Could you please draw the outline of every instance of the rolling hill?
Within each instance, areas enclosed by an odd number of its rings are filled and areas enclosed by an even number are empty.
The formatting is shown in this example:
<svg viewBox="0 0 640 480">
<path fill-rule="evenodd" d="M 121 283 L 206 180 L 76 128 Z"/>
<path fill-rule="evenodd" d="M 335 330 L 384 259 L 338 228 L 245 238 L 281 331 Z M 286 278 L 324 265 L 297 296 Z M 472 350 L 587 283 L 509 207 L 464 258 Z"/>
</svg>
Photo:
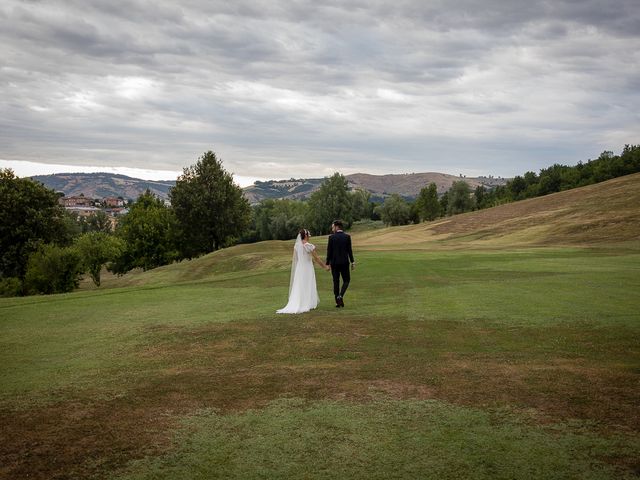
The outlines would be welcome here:
<svg viewBox="0 0 640 480">
<path fill-rule="evenodd" d="M 107 173 L 64 173 L 60 174 L 34 176 L 33 179 L 56 191 L 62 192 L 67 196 L 83 195 L 90 198 L 119 197 L 134 200 L 147 189 L 164 200 L 168 199 L 168 192 L 175 184 L 175 180 L 157 181 L 144 180 L 123 175 Z M 432 182 L 437 184 L 439 195 L 448 190 L 454 181 L 464 180 L 474 188 L 479 185 L 490 187 L 505 184 L 507 179 L 496 177 L 485 177 L 469 178 L 432 172 L 395 175 L 373 175 L 361 173 L 346 176 L 351 189 L 359 188 L 370 192 L 372 200 L 380 202 L 390 194 L 396 193 L 408 199 L 414 199 L 418 194 L 420 189 Z M 313 178 L 309 179 L 300 179 L 257 181 L 252 185 L 244 188 L 244 194 L 251 204 L 255 204 L 266 199 L 305 199 L 320 187 L 324 178 Z"/>
<path fill-rule="evenodd" d="M 361 189 L 369 191 L 373 201 L 382 202 L 388 195 L 396 193 L 408 199 L 415 199 L 422 188 L 431 183 L 436 183 L 438 190 L 438 194 L 442 194 L 450 188 L 454 181 L 464 180 L 473 188 L 483 185 L 489 188 L 505 184 L 507 179 L 499 177 L 478 177 L 470 178 L 434 172 L 421 173 L 378 175 L 358 173 L 345 176 L 351 189 Z M 323 179 L 317 178 L 313 179 L 301 179 L 275 180 L 257 183 L 244 189 L 245 195 L 252 204 L 268 199 L 302 199 L 306 198 L 318 189 Z"/>
<path fill-rule="evenodd" d="M 164 200 L 168 199 L 168 191 L 175 185 L 175 181 L 153 181 L 140 179 L 112 173 L 64 173 L 60 174 L 33 176 L 31 178 L 42 183 L 47 187 L 56 191 L 62 192 L 67 196 L 76 196 L 82 194 L 86 197 L 91 198 L 118 197 L 134 200 L 148 189 L 153 193 Z"/>
<path fill-rule="evenodd" d="M 385 197 L 391 194 L 396 193 L 409 198 L 414 198 L 418 196 L 420 190 L 431 183 L 436 183 L 439 196 L 444 193 L 452 186 L 453 182 L 462 180 L 468 183 L 472 189 L 478 186 L 483 185 L 490 188 L 499 185 L 504 185 L 507 180 L 501 177 L 466 177 L 434 172 L 429 172 L 425 173 L 417 173 L 394 175 L 374 175 L 359 173 L 346 176 L 349 183 L 352 188 L 358 188 L 367 190 L 375 196 Z"/>
</svg>

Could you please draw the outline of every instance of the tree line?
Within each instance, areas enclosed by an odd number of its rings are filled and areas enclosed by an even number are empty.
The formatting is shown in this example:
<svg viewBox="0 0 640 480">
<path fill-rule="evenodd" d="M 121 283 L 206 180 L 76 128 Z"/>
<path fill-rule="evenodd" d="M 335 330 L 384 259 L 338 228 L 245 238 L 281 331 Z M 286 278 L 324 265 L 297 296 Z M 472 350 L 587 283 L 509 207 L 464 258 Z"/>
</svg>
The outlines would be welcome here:
<svg viewBox="0 0 640 480">
<path fill-rule="evenodd" d="M 387 225 L 403 225 L 417 223 L 591 184 L 640 171 L 640 146 L 626 145 L 620 155 L 604 152 L 596 159 L 574 166 L 556 165 L 540 170 L 539 174 L 528 172 L 492 189 L 479 186 L 473 190 L 464 180 L 454 182 L 448 191 L 439 196 L 435 184 L 426 185 L 412 203 L 396 193 L 386 198 L 382 204 L 375 204 L 366 190 L 349 190 L 347 179 L 339 173 L 325 179 L 318 190 L 305 201 L 291 200 L 265 200 L 252 208 L 215 154 L 210 151 L 202 155 L 195 164 L 185 169 L 170 192 L 170 206 L 147 190 L 134 202 L 113 233 L 108 218 L 101 212 L 87 219 L 75 217 L 60 206 L 55 192 L 28 178 L 18 178 L 8 168 L 0 173 L 0 296 L 68 292 L 78 287 L 82 275 L 88 274 L 97 286 L 101 284 L 100 274 L 104 267 L 116 274 L 123 274 L 135 268 L 147 270 L 174 262 L 199 256 L 236 243 L 293 239 L 302 225 L 317 235 L 327 234 L 333 220 L 340 217 L 348 227 L 358 221 L 381 221 Z"/>
<path fill-rule="evenodd" d="M 81 220 L 68 213 L 58 202 L 58 194 L 29 178 L 17 178 L 9 168 L 0 172 L 0 295 L 7 296 L 68 292 L 78 287 L 82 275 L 88 274 L 97 286 L 101 284 L 100 274 L 104 266 L 113 273 L 122 274 L 136 268 L 147 270 L 176 261 L 205 254 L 237 242 L 246 230 L 251 219 L 251 209 L 241 190 L 213 152 L 209 151 L 200 157 L 196 164 L 184 169 L 170 193 L 170 206 L 147 190 L 135 201 L 112 233 L 108 220 L 100 215 Z"/>
<path fill-rule="evenodd" d="M 574 166 L 555 164 L 547 168 L 541 169 L 539 173 L 529 171 L 510 180 L 504 185 L 489 189 L 483 186 L 478 186 L 474 190 L 464 181 L 456 181 L 444 195 L 438 196 L 436 185 L 432 183 L 421 190 L 416 200 L 411 204 L 398 195 L 389 196 L 382 205 L 376 207 L 384 223 L 388 225 L 400 225 L 434 220 L 438 218 L 496 206 L 507 203 L 545 195 L 597 183 L 625 175 L 640 172 L 640 145 L 625 145 L 620 155 L 615 155 L 609 151 L 603 152 L 597 159 L 579 163 Z"/>
<path fill-rule="evenodd" d="M 548 194 L 593 184 L 629 174 L 640 172 L 640 145 L 625 145 L 620 155 L 615 155 L 610 151 L 605 151 L 596 160 L 590 160 L 585 163 L 581 162 L 574 166 L 555 164 L 547 168 L 540 170 L 539 175 L 531 171 L 515 177 L 503 186 L 499 186 L 490 191 L 484 190 L 480 195 L 479 208 L 487 208 L 504 203 L 542 196 Z"/>
</svg>

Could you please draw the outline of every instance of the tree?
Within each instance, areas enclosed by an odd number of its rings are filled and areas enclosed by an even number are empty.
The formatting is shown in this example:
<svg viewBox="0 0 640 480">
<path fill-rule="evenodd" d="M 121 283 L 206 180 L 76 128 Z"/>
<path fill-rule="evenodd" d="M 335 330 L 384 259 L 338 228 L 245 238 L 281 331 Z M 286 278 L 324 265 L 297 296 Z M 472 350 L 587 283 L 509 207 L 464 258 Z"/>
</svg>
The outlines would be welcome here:
<svg viewBox="0 0 640 480">
<path fill-rule="evenodd" d="M 240 237 L 249 225 L 251 210 L 248 202 L 243 195 L 242 189 L 234 183 L 232 175 L 223 168 L 222 163 L 212 151 L 208 151 L 199 158 L 196 164 L 184 169 L 183 173 L 169 193 L 170 199 L 176 218 L 179 231 L 179 243 L 182 256 L 190 258 L 216 250 L 229 244 L 236 238 Z"/>
<path fill-rule="evenodd" d="M 9 277 L 7 278 L 0 278 L 0 297 L 13 297 L 21 295 L 23 290 L 23 286 L 21 280 L 15 277 Z"/>
<path fill-rule="evenodd" d="M 487 193 L 487 189 L 482 185 L 478 185 L 474 191 L 475 204 L 477 209 L 483 209 L 487 207 L 486 202 L 488 199 Z"/>
<path fill-rule="evenodd" d="M 426 187 L 422 188 L 416 201 L 416 205 L 421 221 L 432 221 L 439 217 L 440 213 L 440 206 L 437 194 L 437 187 L 435 183 L 431 183 Z"/>
<path fill-rule="evenodd" d="M 75 212 L 64 209 L 63 218 L 62 216 L 61 222 L 63 225 L 63 229 L 65 232 L 62 236 L 63 238 L 58 243 L 66 245 L 71 244 L 74 239 L 85 231 L 85 218 L 80 216 Z"/>
<path fill-rule="evenodd" d="M 527 198 L 532 198 L 538 196 L 539 190 L 539 179 L 536 173 L 531 171 L 529 171 L 524 174 L 524 179 L 527 185 L 526 192 L 525 190 L 524 197 Z"/>
<path fill-rule="evenodd" d="M 626 144 L 624 147 L 622 152 L 620 156 L 621 170 L 623 175 L 640 172 L 640 145 L 635 146 Z"/>
<path fill-rule="evenodd" d="M 33 294 L 39 293 L 48 294 L 69 292 L 78 287 L 82 269 L 80 254 L 74 247 L 62 247 L 52 244 L 41 245 L 29 258 L 24 282 L 26 293 Z"/>
<path fill-rule="evenodd" d="M 518 175 L 513 178 L 509 183 L 509 187 L 512 197 L 512 199 L 517 200 L 521 199 L 523 192 L 527 189 L 527 184 L 526 180 L 522 177 Z"/>
<path fill-rule="evenodd" d="M 64 244 L 70 241 L 68 226 L 65 221 L 64 210 L 58 203 L 58 196 L 55 192 L 28 178 L 17 178 L 11 169 L 5 169 L 0 172 L 0 277 L 13 277 L 23 279 L 26 272 L 29 256 L 38 249 L 41 244 L 53 242 Z"/>
<path fill-rule="evenodd" d="M 439 201 L 440 207 L 440 216 L 443 216 L 448 214 L 449 204 L 449 191 L 446 191 L 441 197 Z"/>
<path fill-rule="evenodd" d="M 415 202 L 408 204 L 410 209 L 409 222 L 407 223 L 419 224 L 421 221 L 420 213 L 416 202 Z"/>
<path fill-rule="evenodd" d="M 172 212 L 163 201 L 147 190 L 131 206 L 127 215 L 122 218 L 116 233 L 124 242 L 125 246 L 118 257 L 110 266 L 110 270 L 121 275 L 134 268 L 150 269 L 170 263 L 178 257 L 175 244 L 175 219 Z"/>
<path fill-rule="evenodd" d="M 285 240 L 295 238 L 299 229 L 304 226 L 307 210 L 307 205 L 300 201 L 290 200 L 286 199 L 282 200 L 268 199 L 254 207 L 254 217 L 257 240 L 269 240 L 274 239 Z"/>
<path fill-rule="evenodd" d="M 545 169 L 541 170 L 539 186 L 539 194 L 542 196 L 559 191 L 560 187 L 560 179 L 559 172 L 551 167 L 549 169 Z"/>
<path fill-rule="evenodd" d="M 366 219 L 370 219 L 372 215 L 374 204 L 370 201 L 371 195 L 369 191 L 362 189 L 356 189 L 351 194 L 353 221 Z"/>
<path fill-rule="evenodd" d="M 410 207 L 404 199 L 399 194 L 393 194 L 386 198 L 385 201 L 380 210 L 382 221 L 387 225 L 397 226 L 398 225 L 405 225 L 409 223 L 411 215 Z"/>
<path fill-rule="evenodd" d="M 308 228 L 319 235 L 328 233 L 333 220 L 340 219 L 345 223 L 345 227 L 350 226 L 353 220 L 352 200 L 348 190 L 348 183 L 345 177 L 339 173 L 335 173 L 332 177 L 325 179 L 318 190 L 311 195 L 308 204 L 309 209 L 308 214 Z"/>
<path fill-rule="evenodd" d="M 595 162 L 594 174 L 596 182 L 601 182 L 613 178 L 611 170 L 611 165 L 613 162 L 615 157 L 612 151 L 604 151 Z M 553 168 L 557 166 L 555 165 L 546 170 L 548 170 Z M 552 178 L 555 180 L 555 177 Z"/>
<path fill-rule="evenodd" d="M 112 224 L 108 216 L 104 211 L 101 210 L 87 217 L 86 222 L 86 230 L 83 229 L 83 231 L 90 232 L 96 232 L 111 233 L 112 229 Z"/>
<path fill-rule="evenodd" d="M 473 210 L 473 199 L 471 196 L 471 190 L 469 185 L 464 181 L 455 181 L 449 190 L 448 195 L 448 214 L 453 215 Z"/>
<path fill-rule="evenodd" d="M 121 239 L 109 234 L 102 232 L 88 232 L 76 239 L 75 245 L 82 258 L 83 271 L 88 271 L 95 285 L 99 287 L 101 282 L 100 275 L 102 267 L 108 262 L 115 261 L 123 252 L 125 245 Z"/>
</svg>

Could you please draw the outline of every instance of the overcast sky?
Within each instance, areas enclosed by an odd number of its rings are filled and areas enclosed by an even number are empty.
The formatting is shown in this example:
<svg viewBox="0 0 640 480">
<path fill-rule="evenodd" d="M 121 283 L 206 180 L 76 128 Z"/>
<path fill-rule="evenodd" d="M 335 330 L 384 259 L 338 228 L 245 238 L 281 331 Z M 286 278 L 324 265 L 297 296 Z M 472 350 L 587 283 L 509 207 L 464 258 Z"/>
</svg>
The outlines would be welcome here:
<svg viewBox="0 0 640 480">
<path fill-rule="evenodd" d="M 482 0 L 310 1 L 110 0 L 3 0 L 0 5 L 0 166 L 29 167 L 45 174 L 55 168 L 26 162 L 54 164 L 70 170 L 90 169 L 154 173 L 164 178 L 195 162 L 204 151 L 215 150 L 227 169 L 246 181 L 255 178 L 319 177 L 335 172 L 399 173 L 437 171 L 453 174 L 511 176 L 558 162 L 571 164 L 597 157 L 604 149 L 619 153 L 625 143 L 640 144 L 640 2 L 636 0 Z"/>
</svg>

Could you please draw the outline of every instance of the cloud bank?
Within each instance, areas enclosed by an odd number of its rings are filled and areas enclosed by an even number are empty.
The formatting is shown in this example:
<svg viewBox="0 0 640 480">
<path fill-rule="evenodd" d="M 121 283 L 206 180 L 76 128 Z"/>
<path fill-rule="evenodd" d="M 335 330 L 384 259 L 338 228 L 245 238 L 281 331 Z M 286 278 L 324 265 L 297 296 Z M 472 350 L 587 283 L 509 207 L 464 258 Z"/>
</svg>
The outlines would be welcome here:
<svg viewBox="0 0 640 480">
<path fill-rule="evenodd" d="M 384 173 L 430 171 L 511 176 L 558 162 L 574 163 L 639 140 L 640 123 L 640 10 L 636 0 L 600 1 L 589 0 L 527 1 L 359 1 L 341 2 L 201 1 L 29 1 L 7 0 L 0 7 L 0 39 L 3 59 L 0 68 L 0 158 L 54 164 L 102 166 L 174 171 L 191 164 L 206 150 L 215 150 L 229 170 L 244 177 L 277 178 L 323 176 L 334 171 Z"/>
</svg>

